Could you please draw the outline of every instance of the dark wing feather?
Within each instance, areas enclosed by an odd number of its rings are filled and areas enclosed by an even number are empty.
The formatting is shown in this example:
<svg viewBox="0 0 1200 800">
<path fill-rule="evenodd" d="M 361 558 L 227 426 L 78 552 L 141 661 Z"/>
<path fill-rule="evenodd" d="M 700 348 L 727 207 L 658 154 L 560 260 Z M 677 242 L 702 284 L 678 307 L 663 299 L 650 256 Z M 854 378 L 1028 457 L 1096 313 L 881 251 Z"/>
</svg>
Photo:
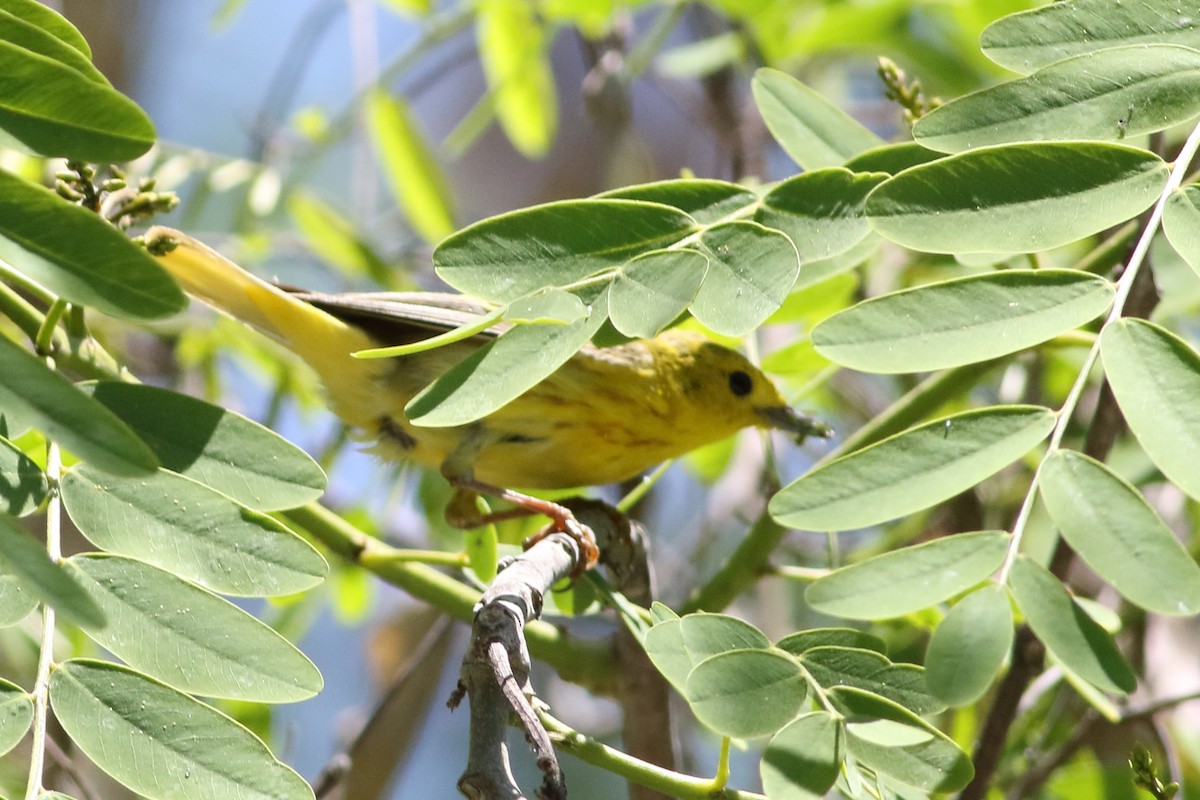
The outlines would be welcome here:
<svg viewBox="0 0 1200 800">
<path fill-rule="evenodd" d="M 457 294 L 426 292 L 394 292 L 326 294 L 281 286 L 286 291 L 344 321 L 362 329 L 382 345 L 410 344 L 476 322 L 490 310 L 479 301 Z M 506 329 L 508 325 L 495 325 L 473 338 L 484 340 L 493 338 Z"/>
</svg>

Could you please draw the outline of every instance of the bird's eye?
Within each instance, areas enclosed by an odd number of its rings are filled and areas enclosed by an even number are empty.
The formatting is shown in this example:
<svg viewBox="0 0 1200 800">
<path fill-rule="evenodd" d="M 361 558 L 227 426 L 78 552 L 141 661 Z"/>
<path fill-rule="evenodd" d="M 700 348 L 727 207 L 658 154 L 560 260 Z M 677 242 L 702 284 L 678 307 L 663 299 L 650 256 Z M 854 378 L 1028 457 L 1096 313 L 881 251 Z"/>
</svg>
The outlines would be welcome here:
<svg viewBox="0 0 1200 800">
<path fill-rule="evenodd" d="M 728 377 L 728 381 L 730 389 L 735 396 L 742 397 L 749 395 L 753 387 L 753 382 L 751 376 L 744 371 L 739 370 L 730 373 Z"/>
</svg>

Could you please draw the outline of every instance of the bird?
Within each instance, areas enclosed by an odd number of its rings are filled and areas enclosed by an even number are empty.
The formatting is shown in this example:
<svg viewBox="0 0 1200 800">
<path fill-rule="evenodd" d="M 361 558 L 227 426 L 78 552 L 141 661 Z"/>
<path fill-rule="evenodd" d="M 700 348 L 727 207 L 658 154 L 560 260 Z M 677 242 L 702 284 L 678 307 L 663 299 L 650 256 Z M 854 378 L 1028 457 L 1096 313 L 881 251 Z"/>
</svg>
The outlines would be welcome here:
<svg viewBox="0 0 1200 800">
<path fill-rule="evenodd" d="M 424 427 L 411 422 L 404 408 L 427 385 L 505 330 L 499 325 L 453 343 L 389 359 L 362 359 L 352 354 L 380 347 L 414 343 L 479 321 L 492 307 L 480 300 L 448 292 L 361 292 L 326 294 L 274 284 L 257 277 L 193 237 L 165 226 L 154 226 L 144 236 L 149 250 L 189 295 L 281 343 L 314 369 L 326 391 L 330 409 L 383 459 L 411 461 L 440 471 L 456 491 L 446 509 L 447 520 L 460 528 L 528 514 L 545 514 L 552 522 L 543 534 L 562 530 L 580 543 L 582 570 L 595 566 L 599 553 L 591 534 L 566 507 L 517 490 L 564 489 L 618 482 L 747 427 L 778 429 L 803 439 L 831 436 L 830 428 L 790 407 L 772 380 L 743 355 L 693 331 L 671 328 L 653 337 L 604 347 L 588 343 L 553 373 L 509 403 L 472 423 L 445 427 Z M 511 503 L 513 508 L 481 517 L 475 500 L 482 493 Z"/>
</svg>

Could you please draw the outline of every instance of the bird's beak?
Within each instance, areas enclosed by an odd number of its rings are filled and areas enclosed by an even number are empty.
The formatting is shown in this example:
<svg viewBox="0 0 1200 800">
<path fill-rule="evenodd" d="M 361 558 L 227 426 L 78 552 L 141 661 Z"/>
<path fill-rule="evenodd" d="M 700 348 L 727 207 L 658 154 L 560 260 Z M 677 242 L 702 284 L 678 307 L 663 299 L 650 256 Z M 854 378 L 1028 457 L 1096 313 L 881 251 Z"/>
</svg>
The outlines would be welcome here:
<svg viewBox="0 0 1200 800">
<path fill-rule="evenodd" d="M 765 426 L 793 434 L 797 443 L 801 443 L 808 437 L 829 438 L 833 436 L 833 430 L 826 425 L 798 412 L 787 406 L 758 407 L 756 411 Z"/>
</svg>

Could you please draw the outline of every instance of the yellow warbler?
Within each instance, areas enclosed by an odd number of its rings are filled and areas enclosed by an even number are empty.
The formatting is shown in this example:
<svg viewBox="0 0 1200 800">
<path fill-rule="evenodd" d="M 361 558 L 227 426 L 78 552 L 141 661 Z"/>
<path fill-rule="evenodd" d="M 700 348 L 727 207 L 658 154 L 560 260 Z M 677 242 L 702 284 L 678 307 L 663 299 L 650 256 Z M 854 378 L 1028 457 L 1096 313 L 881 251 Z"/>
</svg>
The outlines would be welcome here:
<svg viewBox="0 0 1200 800">
<path fill-rule="evenodd" d="M 438 469 L 459 490 L 447 513 L 452 522 L 465 524 L 474 512 L 474 493 L 489 493 L 520 506 L 497 517 L 539 512 L 552 518 L 553 528 L 579 537 L 589 567 L 597 553 L 566 508 L 513 492 L 510 488 L 550 489 L 602 484 L 627 479 L 655 465 L 750 426 L 777 428 L 799 436 L 828 435 L 828 428 L 792 410 L 769 379 L 743 356 L 694 333 L 670 329 L 654 338 L 603 348 L 587 344 L 558 370 L 514 400 L 476 422 L 454 427 L 418 427 L 405 416 L 404 407 L 419 391 L 498 333 L 493 329 L 456 343 L 390 359 L 367 360 L 351 357 L 357 351 L 418 341 L 478 321 L 489 309 L 481 302 L 459 295 L 439 293 L 357 293 L 330 295 L 288 290 L 260 280 L 190 236 L 158 226 L 147 233 L 152 252 L 166 249 L 157 243 L 176 244 L 158 260 L 190 294 L 280 342 L 314 368 L 326 388 L 332 411 L 371 442 L 382 457 L 411 460 Z"/>
</svg>

